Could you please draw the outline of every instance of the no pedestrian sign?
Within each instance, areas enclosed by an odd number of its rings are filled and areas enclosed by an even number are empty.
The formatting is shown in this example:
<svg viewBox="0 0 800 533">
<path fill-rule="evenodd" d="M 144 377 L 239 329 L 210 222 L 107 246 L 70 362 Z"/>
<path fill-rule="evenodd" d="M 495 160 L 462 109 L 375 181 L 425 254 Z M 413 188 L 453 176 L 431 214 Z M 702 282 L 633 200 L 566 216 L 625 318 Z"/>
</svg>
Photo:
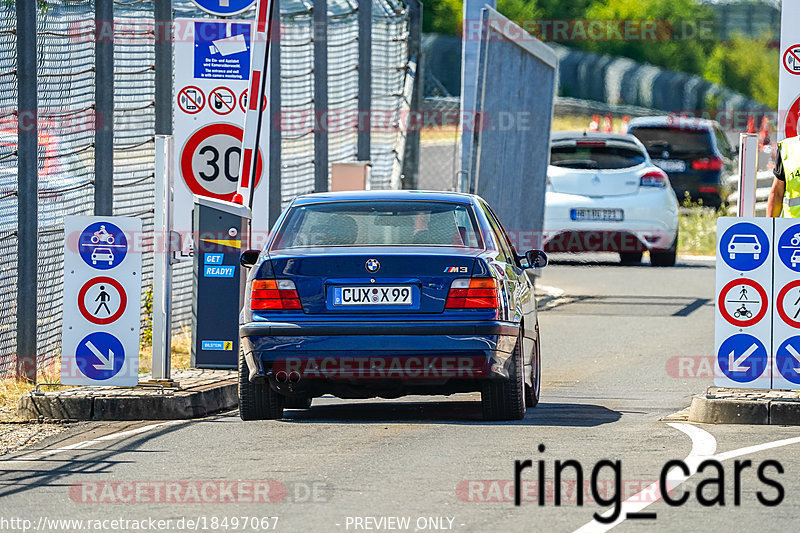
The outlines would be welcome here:
<svg viewBox="0 0 800 533">
<path fill-rule="evenodd" d="M 133 246 L 141 238 L 142 222 L 139 218 L 74 216 L 65 218 L 64 290 L 62 338 L 61 383 L 69 385 L 102 385 L 133 386 L 138 383 L 138 355 L 141 303 L 141 252 Z"/>
</svg>

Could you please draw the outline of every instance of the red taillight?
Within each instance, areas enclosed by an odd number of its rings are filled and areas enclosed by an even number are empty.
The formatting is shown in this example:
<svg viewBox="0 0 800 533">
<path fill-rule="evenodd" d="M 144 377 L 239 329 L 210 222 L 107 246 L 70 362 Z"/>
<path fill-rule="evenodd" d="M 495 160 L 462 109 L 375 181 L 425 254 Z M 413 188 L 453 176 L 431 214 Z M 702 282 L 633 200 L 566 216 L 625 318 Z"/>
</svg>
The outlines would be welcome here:
<svg viewBox="0 0 800 533">
<path fill-rule="evenodd" d="M 604 141 L 577 141 L 575 146 L 582 147 L 604 147 L 606 146 L 606 142 Z"/>
<path fill-rule="evenodd" d="M 254 280 L 252 284 L 251 295 L 251 310 L 301 310 L 302 306 L 294 282 L 290 280 Z"/>
<path fill-rule="evenodd" d="M 663 171 L 659 170 L 652 170 L 643 175 L 640 179 L 640 187 L 657 187 L 662 188 L 666 186 L 667 180 L 667 175 Z"/>
<path fill-rule="evenodd" d="M 718 188 L 715 186 L 700 186 L 698 189 L 699 192 L 704 193 L 710 193 L 715 194 L 719 192 Z"/>
<path fill-rule="evenodd" d="M 446 304 L 446 309 L 497 309 L 499 306 L 499 294 L 497 280 L 490 278 L 466 278 L 453 280 L 448 294 L 448 298 Z"/>
<path fill-rule="evenodd" d="M 723 166 L 723 160 L 720 158 L 715 156 L 708 158 L 704 158 L 692 161 L 691 165 L 694 170 L 703 171 L 714 171 L 721 170 Z"/>
</svg>

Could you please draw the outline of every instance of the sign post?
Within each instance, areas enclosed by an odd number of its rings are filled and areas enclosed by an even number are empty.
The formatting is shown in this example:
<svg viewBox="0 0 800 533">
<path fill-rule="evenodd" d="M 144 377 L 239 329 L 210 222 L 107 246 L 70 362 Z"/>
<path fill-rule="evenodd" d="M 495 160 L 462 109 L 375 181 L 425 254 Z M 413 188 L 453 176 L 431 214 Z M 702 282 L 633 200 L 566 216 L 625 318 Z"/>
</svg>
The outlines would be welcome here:
<svg viewBox="0 0 800 533">
<path fill-rule="evenodd" d="M 771 327 L 772 247 L 773 224 L 772 219 L 724 217 L 718 219 L 717 229 L 718 241 L 716 269 L 716 293 L 718 297 L 715 313 L 715 385 L 722 387 L 739 387 L 769 389 L 772 385 Z"/>
<path fill-rule="evenodd" d="M 100 385 L 135 386 L 138 382 L 139 337 L 141 304 L 141 278 L 142 260 L 140 250 L 134 245 L 142 236 L 142 222 L 139 218 L 70 216 L 65 219 L 64 293 L 62 337 L 61 383 L 67 385 Z"/>
<path fill-rule="evenodd" d="M 738 213 L 738 217 L 755 217 L 757 183 L 758 163 L 759 150 L 758 149 L 758 134 L 752 134 L 742 133 L 740 136 L 740 165 Z"/>
</svg>

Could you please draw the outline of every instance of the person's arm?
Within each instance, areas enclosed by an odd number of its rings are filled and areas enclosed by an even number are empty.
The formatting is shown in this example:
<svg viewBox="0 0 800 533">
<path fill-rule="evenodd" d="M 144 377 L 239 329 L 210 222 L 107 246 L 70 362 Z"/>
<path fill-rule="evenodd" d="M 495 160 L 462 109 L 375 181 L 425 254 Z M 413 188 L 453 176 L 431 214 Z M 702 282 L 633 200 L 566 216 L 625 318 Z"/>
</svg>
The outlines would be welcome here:
<svg viewBox="0 0 800 533">
<path fill-rule="evenodd" d="M 783 205 L 783 200 L 785 192 L 785 181 L 775 178 L 773 181 L 772 187 L 769 196 L 767 206 L 767 216 L 776 218 L 781 216 Z"/>
</svg>

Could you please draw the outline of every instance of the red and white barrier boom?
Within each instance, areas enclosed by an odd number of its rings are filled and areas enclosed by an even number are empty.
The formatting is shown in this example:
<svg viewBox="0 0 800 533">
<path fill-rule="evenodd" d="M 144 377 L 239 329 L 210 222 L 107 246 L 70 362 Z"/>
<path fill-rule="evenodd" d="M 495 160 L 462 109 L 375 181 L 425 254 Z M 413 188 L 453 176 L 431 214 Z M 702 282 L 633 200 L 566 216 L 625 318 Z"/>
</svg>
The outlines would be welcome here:
<svg viewBox="0 0 800 533">
<path fill-rule="evenodd" d="M 252 52 L 250 80 L 243 138 L 241 165 L 237 193 L 234 197 L 235 202 L 252 208 L 253 192 L 255 185 L 258 168 L 258 148 L 260 144 L 263 127 L 269 127 L 264 124 L 263 117 L 265 111 L 268 106 L 267 101 L 266 89 L 269 83 L 268 69 L 270 46 L 273 34 L 272 22 L 274 5 L 274 0 L 259 0 L 256 15 L 256 25 Z M 265 167 L 264 172 L 266 178 L 264 186 L 269 187 L 269 171 Z M 264 101 L 264 106 L 258 103 Z"/>
</svg>

